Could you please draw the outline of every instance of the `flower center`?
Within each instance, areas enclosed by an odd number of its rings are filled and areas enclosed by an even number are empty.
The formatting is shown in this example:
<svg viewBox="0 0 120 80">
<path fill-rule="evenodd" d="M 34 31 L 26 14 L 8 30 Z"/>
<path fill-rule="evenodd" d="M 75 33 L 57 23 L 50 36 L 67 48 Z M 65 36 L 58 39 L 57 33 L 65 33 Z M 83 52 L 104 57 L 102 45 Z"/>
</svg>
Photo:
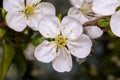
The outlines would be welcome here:
<svg viewBox="0 0 120 80">
<path fill-rule="evenodd" d="M 26 6 L 24 10 L 23 8 L 23 12 L 27 18 L 33 15 L 34 13 L 34 4 L 31 6 Z"/>
<path fill-rule="evenodd" d="M 65 46 L 67 42 L 66 41 L 66 37 L 62 35 L 58 35 L 55 39 L 55 41 L 57 45 L 57 46 L 61 48 Z"/>
<path fill-rule="evenodd" d="M 81 13 L 86 14 L 90 12 L 92 12 L 92 3 L 90 2 L 85 2 L 81 5 L 80 12 L 83 12 Z"/>
</svg>

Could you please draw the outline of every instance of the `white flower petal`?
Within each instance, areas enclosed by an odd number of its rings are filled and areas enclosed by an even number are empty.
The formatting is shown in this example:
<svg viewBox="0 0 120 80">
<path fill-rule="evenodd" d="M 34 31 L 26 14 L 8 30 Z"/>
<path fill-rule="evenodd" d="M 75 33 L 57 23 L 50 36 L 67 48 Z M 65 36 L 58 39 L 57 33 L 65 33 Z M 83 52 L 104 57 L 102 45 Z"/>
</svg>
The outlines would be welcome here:
<svg viewBox="0 0 120 80">
<path fill-rule="evenodd" d="M 43 16 L 48 15 L 55 15 L 55 9 L 53 5 L 49 3 L 45 2 L 43 3 L 41 3 L 36 6 L 34 11 L 34 15 L 32 16 L 26 20 L 29 27 L 36 31 L 38 31 L 38 25 L 39 21 Z"/>
<path fill-rule="evenodd" d="M 95 26 L 88 26 L 84 28 L 86 33 L 91 39 L 95 39 L 101 37 L 103 33 L 103 29 L 102 31 L 99 27 Z"/>
<path fill-rule="evenodd" d="M 3 7 L 6 11 L 11 12 L 20 11 L 24 8 L 25 4 L 24 6 L 24 0 L 3 0 Z"/>
<path fill-rule="evenodd" d="M 60 23 L 58 18 L 56 16 L 52 16 L 48 15 L 50 16 L 44 16 L 40 21 L 38 26 L 39 28 L 40 33 L 46 38 L 55 38 L 59 33 L 59 27 Z"/>
<path fill-rule="evenodd" d="M 116 13 L 112 15 L 110 23 L 110 27 L 112 31 L 116 36 L 120 37 L 120 22 L 119 24 L 120 18 L 120 11 L 116 12 Z"/>
<path fill-rule="evenodd" d="M 37 46 L 35 50 L 35 54 L 34 54 L 37 60 L 42 62 L 47 63 L 51 62 L 54 58 L 55 60 L 56 54 L 56 49 L 55 44 L 56 43 L 52 42 L 45 41 L 43 42 L 39 45 Z"/>
<path fill-rule="evenodd" d="M 86 1 L 88 3 L 95 1 L 93 0 L 83 0 Z"/>
<path fill-rule="evenodd" d="M 69 72 L 72 68 L 72 59 L 70 53 L 64 48 L 60 49 L 59 49 L 57 54 L 61 54 L 60 55 L 56 57 L 52 64 L 54 69 L 59 72 Z"/>
<path fill-rule="evenodd" d="M 90 53 L 92 45 L 92 43 L 88 36 L 83 34 L 77 39 L 73 40 L 68 40 L 68 44 L 67 45 L 72 55 L 73 55 L 78 58 L 83 58 L 87 57 Z"/>
<path fill-rule="evenodd" d="M 82 34 L 83 30 L 83 28 L 80 22 L 76 19 L 72 17 L 67 16 L 63 18 L 61 25 L 61 30 L 62 34 L 68 38 L 73 39 L 79 38 L 77 37 L 80 36 Z"/>
<path fill-rule="evenodd" d="M 84 3 L 90 3 L 94 0 L 70 0 L 70 2 L 73 6 L 77 8 L 81 8 L 81 5 L 82 7 Z"/>
<path fill-rule="evenodd" d="M 87 16 L 92 13 L 93 13 L 92 8 L 92 2 L 87 2 L 85 1 L 82 5 L 80 9 L 80 10 L 82 13 L 83 14 Z"/>
<path fill-rule="evenodd" d="M 27 19 L 26 20 L 28 26 L 32 29 L 36 31 L 38 31 L 38 24 L 40 19 L 38 15 L 33 15 L 33 16 Z M 39 15 L 41 15 L 40 13 Z"/>
<path fill-rule="evenodd" d="M 12 14 L 14 13 L 8 13 L 6 16 L 6 20 L 9 27 L 14 30 L 19 32 L 23 31 L 26 27 L 26 23 L 24 17 L 25 16 L 21 14 L 23 13 Z"/>
<path fill-rule="evenodd" d="M 80 8 L 84 1 L 85 0 L 70 0 L 70 2 L 74 7 L 79 8 Z"/>
<path fill-rule="evenodd" d="M 77 19 L 82 23 L 80 24 L 84 24 L 84 23 L 89 21 L 80 11 L 80 10 L 74 7 L 71 7 L 68 12 L 68 16 L 69 16 L 73 17 Z"/>
<path fill-rule="evenodd" d="M 54 5 L 51 5 L 53 4 L 46 2 L 45 2 L 38 4 L 36 7 L 35 13 L 36 12 L 40 12 L 41 14 L 48 15 L 55 15 L 56 11 L 55 13 L 55 9 Z"/>
<path fill-rule="evenodd" d="M 93 7 L 92 8 L 95 13 L 102 15 L 109 15 L 113 14 L 118 6 L 120 6 L 120 1 L 116 0 L 94 0 L 93 3 Z"/>
<path fill-rule="evenodd" d="M 26 0 L 26 4 L 29 5 L 36 4 L 40 2 L 42 0 Z"/>
<path fill-rule="evenodd" d="M 31 5 L 33 4 L 34 0 L 25 0 L 26 2 L 26 6 Z M 36 1 L 37 0 L 35 0 L 35 1 Z"/>
</svg>

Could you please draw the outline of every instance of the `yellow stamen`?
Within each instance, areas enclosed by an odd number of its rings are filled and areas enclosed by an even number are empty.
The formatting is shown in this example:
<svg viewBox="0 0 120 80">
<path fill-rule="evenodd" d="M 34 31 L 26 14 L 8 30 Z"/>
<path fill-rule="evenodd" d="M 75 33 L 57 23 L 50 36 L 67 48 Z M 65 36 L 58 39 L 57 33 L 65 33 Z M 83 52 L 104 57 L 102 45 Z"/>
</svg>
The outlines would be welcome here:
<svg viewBox="0 0 120 80">
<path fill-rule="evenodd" d="M 34 15 L 34 11 L 35 5 L 34 4 L 31 6 L 26 6 L 24 10 L 23 8 L 23 12 L 24 14 L 27 18 L 33 15 Z"/>
<path fill-rule="evenodd" d="M 62 35 L 58 35 L 55 39 L 55 41 L 58 47 L 62 48 L 63 47 L 67 44 L 66 37 Z"/>
</svg>

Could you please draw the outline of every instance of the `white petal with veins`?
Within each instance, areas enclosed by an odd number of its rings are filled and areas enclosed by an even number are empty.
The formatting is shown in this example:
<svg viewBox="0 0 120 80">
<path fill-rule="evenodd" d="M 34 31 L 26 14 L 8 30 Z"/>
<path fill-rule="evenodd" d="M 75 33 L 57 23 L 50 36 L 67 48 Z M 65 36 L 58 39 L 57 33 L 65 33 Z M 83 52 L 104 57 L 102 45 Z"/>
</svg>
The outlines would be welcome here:
<svg viewBox="0 0 120 80">
<path fill-rule="evenodd" d="M 8 13 L 6 16 L 6 20 L 9 27 L 14 30 L 19 32 L 23 31 L 26 27 L 26 22 L 23 14 L 22 16 L 22 13 L 18 13 L 16 14 L 12 13 Z"/>
<path fill-rule="evenodd" d="M 120 37 L 120 21 L 119 23 L 120 19 L 120 11 L 116 12 L 116 13 L 112 15 L 110 23 L 110 27 L 112 31 L 116 36 Z"/>
<path fill-rule="evenodd" d="M 78 58 L 83 58 L 87 57 L 90 53 L 92 45 L 92 43 L 90 39 L 87 35 L 82 34 L 78 39 L 72 40 L 68 40 L 68 44 L 67 44 L 69 51 L 70 49 L 71 54 Z"/>
<path fill-rule="evenodd" d="M 47 16 L 46 16 L 41 19 L 38 25 L 39 32 L 46 38 L 55 38 L 60 32 L 59 28 L 60 24 L 59 19 L 57 17 L 53 16 L 49 16 L 51 15 Z"/>
<path fill-rule="evenodd" d="M 95 39 L 101 37 L 103 33 L 103 29 L 102 31 L 98 26 L 86 26 L 85 29 L 86 33 L 91 39 Z"/>
<path fill-rule="evenodd" d="M 72 68 L 72 59 L 70 53 L 64 48 L 58 50 L 58 54 L 61 54 L 55 58 L 52 63 L 54 69 L 59 72 L 69 72 Z"/>
<path fill-rule="evenodd" d="M 16 11 L 20 11 L 25 7 L 24 2 L 24 0 L 3 0 L 3 7 L 6 11 L 15 13 Z"/>
<path fill-rule="evenodd" d="M 76 19 L 72 17 L 67 16 L 65 17 L 64 17 L 61 23 L 61 27 L 62 31 L 61 29 L 62 34 L 68 38 L 72 39 L 76 39 L 77 38 L 82 34 L 83 30 L 83 28 L 80 22 Z"/>
<path fill-rule="evenodd" d="M 94 0 L 93 3 L 93 7 L 92 8 L 95 13 L 102 15 L 109 15 L 113 14 L 118 6 L 120 6 L 120 1 L 116 0 Z"/>
<path fill-rule="evenodd" d="M 35 54 L 34 54 L 37 60 L 45 63 L 49 63 L 50 62 L 54 59 L 55 59 L 56 55 L 56 50 L 55 43 L 53 42 L 44 41 L 39 45 L 37 46 L 35 50 Z"/>
</svg>

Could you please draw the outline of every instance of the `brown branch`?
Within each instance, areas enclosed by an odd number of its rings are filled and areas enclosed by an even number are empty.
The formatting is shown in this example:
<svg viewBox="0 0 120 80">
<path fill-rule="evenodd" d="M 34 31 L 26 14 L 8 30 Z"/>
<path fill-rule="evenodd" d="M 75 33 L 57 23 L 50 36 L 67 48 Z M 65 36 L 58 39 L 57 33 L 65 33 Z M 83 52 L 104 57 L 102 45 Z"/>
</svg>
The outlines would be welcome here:
<svg viewBox="0 0 120 80">
<path fill-rule="evenodd" d="M 102 16 L 104 17 L 100 17 L 94 20 L 87 22 L 83 24 L 83 27 L 90 26 L 97 26 L 98 25 L 98 21 L 99 19 L 103 19 L 107 17 L 112 17 L 110 16 Z"/>
</svg>

